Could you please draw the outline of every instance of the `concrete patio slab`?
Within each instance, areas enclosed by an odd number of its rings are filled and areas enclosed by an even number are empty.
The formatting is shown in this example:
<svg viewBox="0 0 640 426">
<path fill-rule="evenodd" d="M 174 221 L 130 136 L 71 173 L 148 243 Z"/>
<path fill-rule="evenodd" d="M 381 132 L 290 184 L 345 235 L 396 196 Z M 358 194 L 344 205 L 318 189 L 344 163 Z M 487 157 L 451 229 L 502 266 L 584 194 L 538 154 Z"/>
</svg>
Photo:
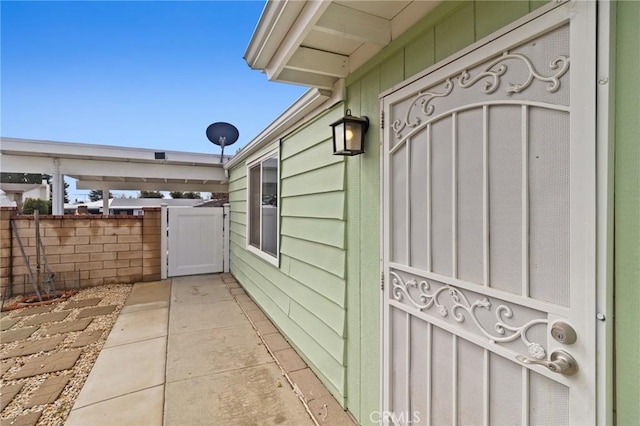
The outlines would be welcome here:
<svg viewBox="0 0 640 426">
<path fill-rule="evenodd" d="M 354 422 L 331 395 L 315 399 L 309 402 L 310 409 L 316 420 L 320 425 L 343 426 L 353 426 Z"/>
<path fill-rule="evenodd" d="M 74 405 L 74 410 L 76 409 L 138 391 L 164 384 L 166 352 L 166 337 L 152 339 L 108 348 L 101 351 L 91 372 Z"/>
<path fill-rule="evenodd" d="M 273 362 L 273 360 L 249 324 L 239 326 L 199 331 L 190 333 L 182 333 L 169 336 L 168 345 L 166 381 L 170 382 L 254 366 Z"/>
<path fill-rule="evenodd" d="M 254 367 L 170 383 L 166 384 L 165 411 L 165 426 L 180 425 L 271 425 L 276 424 L 299 425 L 314 425 L 308 414 L 291 389 L 274 362 Z"/>
<path fill-rule="evenodd" d="M 161 337 L 167 335 L 167 327 L 169 312 L 168 308 L 135 311 L 120 315 L 113 327 L 111 332 L 103 348 L 108 348 L 125 344 Z"/>
<path fill-rule="evenodd" d="M 204 278 L 178 282 L 174 284 L 172 291 L 172 303 L 189 304 L 205 304 L 223 301 L 232 301 L 233 297 L 224 283 L 218 279 L 211 279 L 210 276 L 208 280 Z"/>
<path fill-rule="evenodd" d="M 133 305 L 150 304 L 161 302 L 168 304 L 171 297 L 171 282 L 168 280 L 164 281 L 160 281 L 137 283 L 133 288 L 124 305 L 128 307 Z"/>
<path fill-rule="evenodd" d="M 260 310 L 259 306 L 253 302 L 239 302 L 240 305 L 245 312 L 253 311 L 256 310 Z"/>
<path fill-rule="evenodd" d="M 329 391 L 324 386 L 313 372 L 308 368 L 290 373 L 289 376 L 294 384 L 302 393 L 307 401 L 311 401 L 315 399 L 322 398 L 330 395 Z"/>
<path fill-rule="evenodd" d="M 55 349 L 65 338 L 65 336 L 56 336 L 54 337 L 22 342 L 16 347 L 1 355 L 0 358 L 4 359 L 33 354 L 40 352 L 46 352 Z"/>
<path fill-rule="evenodd" d="M 64 426 L 110 426 L 117 425 L 121 426 L 162 425 L 163 412 L 164 386 L 161 385 L 138 391 L 80 408 L 72 410 Z"/>
<path fill-rule="evenodd" d="M 194 308 L 195 304 L 181 304 L 178 302 L 172 302 L 170 313 L 169 328 L 170 333 L 180 333 L 228 327 L 236 325 L 241 325 L 246 323 L 246 318 L 235 300 L 207 303 L 205 308 Z"/>
</svg>

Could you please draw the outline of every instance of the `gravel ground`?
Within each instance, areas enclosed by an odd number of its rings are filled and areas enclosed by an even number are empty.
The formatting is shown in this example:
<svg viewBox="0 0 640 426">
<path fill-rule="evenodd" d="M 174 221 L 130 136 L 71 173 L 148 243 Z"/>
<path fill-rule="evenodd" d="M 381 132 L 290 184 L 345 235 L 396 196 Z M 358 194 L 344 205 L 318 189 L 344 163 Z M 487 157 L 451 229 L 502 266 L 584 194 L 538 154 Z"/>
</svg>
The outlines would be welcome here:
<svg viewBox="0 0 640 426">
<path fill-rule="evenodd" d="M 0 424 L 10 424 L 12 419 L 18 416 L 35 412 L 42 411 L 37 425 L 63 425 L 99 354 L 131 290 L 132 285 L 108 285 L 84 289 L 68 300 L 75 301 L 93 298 L 102 298 L 97 306 L 117 305 L 115 311 L 110 314 L 95 317 L 84 331 L 104 330 L 100 339 L 82 348 L 82 354 L 72 369 L 64 371 L 44 374 L 17 380 L 11 378 L 27 360 L 43 354 L 42 352 L 36 354 L 8 359 L 18 361 L 4 376 L 1 382 L 3 387 L 18 383 L 24 383 L 24 387 L 5 409 L 0 413 Z M 51 404 L 37 406 L 27 409 L 23 407 L 43 381 L 49 377 L 71 373 L 71 378 L 57 400 Z M 50 336 L 44 335 L 49 323 L 42 325 L 35 333 L 25 340 L 0 345 L 0 355 L 5 353 L 24 342 L 37 340 Z M 71 346 L 82 331 L 66 333 L 63 342 L 47 354 L 70 351 Z M 74 321 L 82 308 L 71 310 L 71 314 L 62 322 Z M 35 316 L 29 315 L 21 318 L 11 329 L 20 328 L 25 321 Z M 59 302 L 51 312 L 57 312 L 65 310 L 65 305 L 69 302 Z M 12 317 L 21 310 L 17 310 L 9 316 Z"/>
</svg>

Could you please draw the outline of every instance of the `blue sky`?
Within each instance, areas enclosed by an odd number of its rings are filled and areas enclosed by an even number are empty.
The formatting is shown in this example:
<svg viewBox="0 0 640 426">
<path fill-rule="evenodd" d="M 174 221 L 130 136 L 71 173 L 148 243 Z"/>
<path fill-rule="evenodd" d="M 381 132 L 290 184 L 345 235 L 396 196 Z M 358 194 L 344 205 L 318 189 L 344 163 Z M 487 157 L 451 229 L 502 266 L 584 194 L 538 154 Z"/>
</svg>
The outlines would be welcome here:
<svg viewBox="0 0 640 426">
<path fill-rule="evenodd" d="M 206 139 L 205 131 L 210 122 L 225 121 L 236 125 L 241 133 L 238 142 L 225 152 L 231 153 L 247 143 L 305 91 L 304 87 L 268 82 L 265 75 L 248 67 L 242 57 L 264 5 L 264 1 L 105 1 L 1 1 L 1 132 L 2 136 L 197 152 L 216 153 L 220 150 Z"/>
</svg>

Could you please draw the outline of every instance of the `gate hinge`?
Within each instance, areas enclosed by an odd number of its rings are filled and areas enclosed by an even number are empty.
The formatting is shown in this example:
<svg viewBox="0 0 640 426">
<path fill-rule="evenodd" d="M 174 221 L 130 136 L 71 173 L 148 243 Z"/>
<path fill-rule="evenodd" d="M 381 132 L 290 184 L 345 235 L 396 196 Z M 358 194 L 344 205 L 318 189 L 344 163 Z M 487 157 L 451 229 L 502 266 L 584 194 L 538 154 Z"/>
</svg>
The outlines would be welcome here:
<svg viewBox="0 0 640 426">
<path fill-rule="evenodd" d="M 380 122 L 380 126 L 381 130 L 384 130 L 384 111 L 381 111 Z"/>
<path fill-rule="evenodd" d="M 384 272 L 381 272 L 380 277 L 380 283 L 381 291 L 384 291 Z"/>
</svg>

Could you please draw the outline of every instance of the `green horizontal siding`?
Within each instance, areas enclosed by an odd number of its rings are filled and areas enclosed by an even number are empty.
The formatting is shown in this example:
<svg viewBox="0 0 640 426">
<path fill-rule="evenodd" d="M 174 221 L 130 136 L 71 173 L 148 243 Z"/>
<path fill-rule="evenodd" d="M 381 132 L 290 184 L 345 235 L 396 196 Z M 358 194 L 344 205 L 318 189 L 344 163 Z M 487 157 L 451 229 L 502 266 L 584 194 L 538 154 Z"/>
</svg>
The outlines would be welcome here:
<svg viewBox="0 0 640 426">
<path fill-rule="evenodd" d="M 344 249 L 345 243 L 344 235 L 345 231 L 345 222 L 340 220 L 319 220 L 315 218 L 287 217 L 283 216 L 281 222 L 282 230 L 281 234 L 308 241 L 332 246 L 337 248 Z"/>
<path fill-rule="evenodd" d="M 281 193 L 283 198 L 299 195 L 328 192 L 344 190 L 344 163 L 341 162 L 318 169 L 312 170 L 308 172 L 290 177 L 281 181 Z"/>
<path fill-rule="evenodd" d="M 301 217 L 335 219 L 345 219 L 345 195 L 344 191 L 340 190 L 331 192 L 313 194 L 311 195 L 305 194 L 293 197 L 290 196 L 281 200 L 281 205 L 280 212 L 282 216 L 295 217 Z"/>
<path fill-rule="evenodd" d="M 344 173 L 345 163 L 343 158 L 332 156 L 329 125 L 341 114 L 340 108 L 335 108 L 318 117 L 304 129 L 293 133 L 280 141 L 280 251 L 279 268 L 246 250 L 247 191 L 246 162 L 230 170 L 230 258 L 231 272 L 282 332 L 339 401 L 344 403 L 345 353 L 345 272 Z M 250 157 L 255 158 L 272 149 L 273 145 Z"/>
</svg>

